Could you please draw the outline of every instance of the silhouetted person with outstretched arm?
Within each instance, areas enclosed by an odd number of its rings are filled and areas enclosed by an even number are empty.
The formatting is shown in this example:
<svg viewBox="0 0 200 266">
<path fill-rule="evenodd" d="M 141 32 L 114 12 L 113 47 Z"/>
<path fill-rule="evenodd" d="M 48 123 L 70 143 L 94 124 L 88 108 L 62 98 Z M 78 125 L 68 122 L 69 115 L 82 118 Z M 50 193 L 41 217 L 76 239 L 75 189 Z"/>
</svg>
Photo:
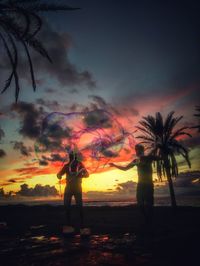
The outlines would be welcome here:
<svg viewBox="0 0 200 266">
<path fill-rule="evenodd" d="M 64 226 L 63 231 L 65 233 L 73 233 L 74 229 L 71 225 L 71 202 L 73 195 L 74 197 L 76 202 L 76 206 L 79 212 L 80 216 L 80 225 L 81 231 L 83 228 L 83 213 L 82 192 L 82 178 L 84 177 L 88 177 L 89 175 L 87 171 L 82 162 L 78 160 L 77 155 L 77 153 L 71 152 L 69 154 L 69 162 L 63 166 L 61 170 L 57 175 L 57 176 L 60 180 L 65 173 L 66 175 L 66 185 L 64 195 L 64 205 L 66 214 L 66 218 L 67 226 Z"/>
<path fill-rule="evenodd" d="M 152 154 L 146 155 L 144 153 L 144 146 L 140 144 L 136 144 L 135 148 L 137 159 L 135 159 L 126 166 L 120 166 L 113 163 L 109 164 L 112 166 L 125 171 L 130 169 L 134 167 L 135 166 L 137 167 L 138 177 L 137 191 L 136 192 L 137 203 L 143 214 L 145 218 L 146 222 L 150 222 L 152 217 L 153 212 L 154 198 L 154 189 L 152 176 L 153 172 L 152 167 L 152 163 L 154 160 L 158 160 L 158 157 L 151 155 Z"/>
</svg>

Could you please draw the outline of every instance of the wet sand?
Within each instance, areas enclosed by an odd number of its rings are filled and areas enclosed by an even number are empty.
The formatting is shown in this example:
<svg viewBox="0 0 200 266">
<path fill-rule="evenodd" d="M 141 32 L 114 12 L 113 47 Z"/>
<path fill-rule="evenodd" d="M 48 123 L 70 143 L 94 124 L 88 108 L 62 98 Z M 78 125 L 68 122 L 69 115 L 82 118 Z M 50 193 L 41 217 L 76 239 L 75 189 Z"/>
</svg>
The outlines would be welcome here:
<svg viewBox="0 0 200 266">
<path fill-rule="evenodd" d="M 7 223 L 7 228 L 0 228 L 0 265 L 34 265 L 65 265 L 69 266 L 74 265 L 80 266 L 95 265 L 166 265 L 198 265 L 199 257 L 200 221 L 200 208 L 196 207 L 179 207 L 176 213 L 173 213 L 170 207 L 155 207 L 154 216 L 152 225 L 147 227 L 136 206 L 118 207 L 84 207 L 85 221 L 85 226 L 91 228 L 92 232 L 90 237 L 84 239 L 80 237 L 79 230 L 78 217 L 75 208 L 72 213 L 72 219 L 76 228 L 76 235 L 69 237 L 63 237 L 62 233 L 62 226 L 64 223 L 64 210 L 62 206 L 57 207 L 49 206 L 35 206 L 31 207 L 20 205 L 16 206 L 0 206 L 0 222 L 3 221 Z"/>
</svg>

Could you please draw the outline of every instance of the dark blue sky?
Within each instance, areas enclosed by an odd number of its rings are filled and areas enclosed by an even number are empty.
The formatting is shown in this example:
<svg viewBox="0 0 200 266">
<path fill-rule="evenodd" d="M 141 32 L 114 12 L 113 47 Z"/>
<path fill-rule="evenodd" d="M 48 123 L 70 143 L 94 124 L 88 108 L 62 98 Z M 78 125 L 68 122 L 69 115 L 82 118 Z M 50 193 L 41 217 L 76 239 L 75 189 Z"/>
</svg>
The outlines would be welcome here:
<svg viewBox="0 0 200 266">
<path fill-rule="evenodd" d="M 125 98 L 130 95 L 137 96 L 141 94 L 167 94 L 175 91 L 181 91 L 199 83 L 200 75 L 199 63 L 200 61 L 199 53 L 200 49 L 200 25 L 199 14 L 200 8 L 197 1 L 109 1 L 68 1 L 69 5 L 81 7 L 81 10 L 62 15 L 58 14 L 51 15 L 51 20 L 55 28 L 61 32 L 66 31 L 72 36 L 73 47 L 69 55 L 73 62 L 84 69 L 88 69 L 93 74 L 97 84 L 99 94 L 107 95 L 110 99 L 116 96 L 117 90 L 120 99 Z"/>
</svg>

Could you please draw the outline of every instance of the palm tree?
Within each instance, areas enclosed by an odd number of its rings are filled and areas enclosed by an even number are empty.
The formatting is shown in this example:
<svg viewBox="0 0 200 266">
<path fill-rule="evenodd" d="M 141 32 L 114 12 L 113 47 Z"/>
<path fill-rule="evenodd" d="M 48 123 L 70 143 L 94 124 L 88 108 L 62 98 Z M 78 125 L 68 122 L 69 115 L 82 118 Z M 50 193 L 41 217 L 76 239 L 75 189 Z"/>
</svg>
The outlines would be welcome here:
<svg viewBox="0 0 200 266">
<path fill-rule="evenodd" d="M 176 130 L 176 126 L 183 117 L 174 117 L 174 112 L 170 112 L 167 116 L 165 121 L 162 116 L 158 111 L 154 117 L 150 115 L 142 119 L 137 127 L 143 134 L 137 137 L 137 138 L 141 139 L 141 143 L 147 144 L 148 148 L 151 148 L 154 155 L 158 156 L 161 159 L 156 162 L 157 169 L 157 173 L 160 180 L 162 180 L 162 176 L 166 176 L 168 181 L 171 199 L 171 204 L 173 208 L 176 208 L 176 200 L 173 186 L 172 177 L 176 177 L 178 174 L 178 166 L 176 158 L 176 155 L 181 155 L 186 161 L 189 167 L 191 167 L 190 161 L 188 155 L 188 151 L 182 144 L 179 140 L 180 136 L 187 135 L 191 137 L 191 135 L 185 131 L 188 127 L 182 127 Z"/>
<path fill-rule="evenodd" d="M 193 115 L 199 119 L 199 123 L 200 121 L 200 106 L 196 106 L 195 109 L 197 113 Z M 200 133 L 200 124 L 197 125 L 191 128 L 197 128 Z"/>
<path fill-rule="evenodd" d="M 36 0 L 28 1 L 30 0 L 0 0 L 0 38 L 5 49 L 11 67 L 11 71 L 6 81 L 1 93 L 4 93 L 11 85 L 13 79 L 15 83 L 15 98 L 17 103 L 20 89 L 18 71 L 17 73 L 18 61 L 18 48 L 17 43 L 21 44 L 25 53 L 29 65 L 31 78 L 32 82 L 32 86 L 34 91 L 36 90 L 36 85 L 33 66 L 29 49 L 30 46 L 43 57 L 51 62 L 51 59 L 43 45 L 36 37 L 38 33 L 42 27 L 42 20 L 38 13 L 38 12 L 42 12 L 64 10 L 74 10 L 79 8 L 73 8 L 66 5 L 56 4 L 46 3 L 42 3 L 42 1 Z"/>
</svg>

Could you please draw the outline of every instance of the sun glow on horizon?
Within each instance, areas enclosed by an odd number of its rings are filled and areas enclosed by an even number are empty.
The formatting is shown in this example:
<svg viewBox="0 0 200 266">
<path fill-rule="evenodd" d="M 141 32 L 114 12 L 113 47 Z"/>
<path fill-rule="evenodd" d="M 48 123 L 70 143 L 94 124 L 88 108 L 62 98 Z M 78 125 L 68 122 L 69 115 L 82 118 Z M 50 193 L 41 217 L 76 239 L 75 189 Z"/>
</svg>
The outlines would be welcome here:
<svg viewBox="0 0 200 266">
<path fill-rule="evenodd" d="M 121 183 L 126 182 L 130 180 L 137 182 L 137 176 L 136 167 L 135 169 L 131 169 L 127 171 L 121 171 L 117 169 L 110 169 L 106 171 L 99 173 L 95 173 L 91 174 L 88 178 L 83 178 L 82 181 L 83 192 L 94 191 L 102 191 L 115 190 L 118 183 Z M 47 174 L 35 176 L 33 178 L 24 180 L 24 182 L 19 182 L 13 183 L 4 187 L 5 192 L 7 192 L 11 191 L 16 192 L 20 189 L 20 185 L 24 184 L 25 183 L 31 188 L 33 188 L 36 184 L 45 185 L 55 186 L 58 191 L 59 191 L 59 181 L 56 176 L 56 173 L 50 173 L 52 174 Z M 64 190 L 65 184 L 65 176 L 63 176 L 62 179 L 62 190 Z"/>
</svg>

